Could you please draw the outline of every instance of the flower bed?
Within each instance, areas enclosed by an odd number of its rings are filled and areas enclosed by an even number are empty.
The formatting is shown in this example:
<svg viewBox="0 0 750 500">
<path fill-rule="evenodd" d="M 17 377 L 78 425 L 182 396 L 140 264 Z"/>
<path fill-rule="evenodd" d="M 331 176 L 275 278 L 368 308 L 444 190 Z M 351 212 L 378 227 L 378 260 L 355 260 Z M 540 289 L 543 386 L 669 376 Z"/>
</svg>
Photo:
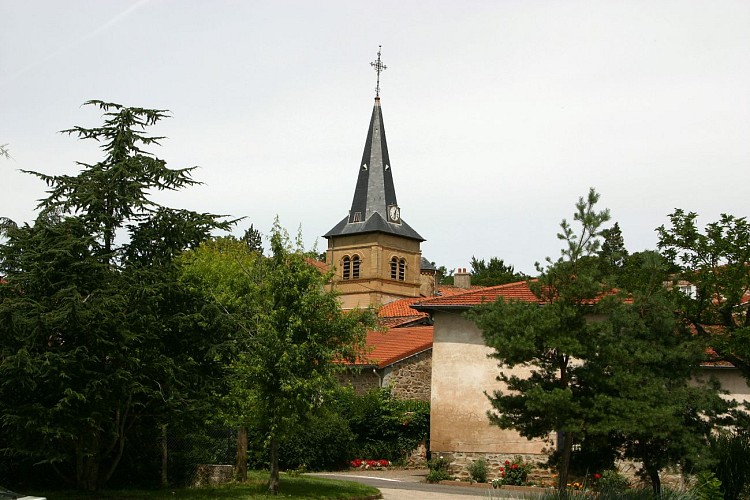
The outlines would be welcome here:
<svg viewBox="0 0 750 500">
<path fill-rule="evenodd" d="M 350 464 L 351 468 L 355 469 L 372 470 L 384 470 L 393 464 L 390 461 L 382 459 L 381 460 L 361 459 L 358 458 L 351 461 Z"/>
</svg>

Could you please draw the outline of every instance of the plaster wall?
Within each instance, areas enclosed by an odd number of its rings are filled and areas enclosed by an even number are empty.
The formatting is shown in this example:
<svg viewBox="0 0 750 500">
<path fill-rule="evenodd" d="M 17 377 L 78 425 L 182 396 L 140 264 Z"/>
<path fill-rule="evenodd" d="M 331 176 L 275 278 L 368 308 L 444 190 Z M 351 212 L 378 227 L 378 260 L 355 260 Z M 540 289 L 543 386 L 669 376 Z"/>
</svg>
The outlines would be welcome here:
<svg viewBox="0 0 750 500">
<path fill-rule="evenodd" d="M 722 397 L 729 399 L 733 399 L 741 403 L 746 402 L 750 402 L 750 388 L 742 375 L 738 369 L 731 367 L 718 367 L 708 366 L 702 368 L 699 377 L 704 381 L 714 377 L 720 384 L 722 389 L 729 392 Z M 701 379 L 693 382 L 696 383 L 702 383 Z"/>
<path fill-rule="evenodd" d="M 542 440 L 528 440 L 512 430 L 503 430 L 490 424 L 486 415 L 491 406 L 485 394 L 502 388 L 496 377 L 500 372 L 496 361 L 487 357 L 492 351 L 484 343 L 480 330 L 458 312 L 437 311 L 435 315 L 435 323 L 433 349 L 430 435 L 432 451 L 448 453 L 465 452 L 516 455 L 540 455 L 551 445 Z M 519 373 L 526 369 L 513 369 Z"/>
</svg>

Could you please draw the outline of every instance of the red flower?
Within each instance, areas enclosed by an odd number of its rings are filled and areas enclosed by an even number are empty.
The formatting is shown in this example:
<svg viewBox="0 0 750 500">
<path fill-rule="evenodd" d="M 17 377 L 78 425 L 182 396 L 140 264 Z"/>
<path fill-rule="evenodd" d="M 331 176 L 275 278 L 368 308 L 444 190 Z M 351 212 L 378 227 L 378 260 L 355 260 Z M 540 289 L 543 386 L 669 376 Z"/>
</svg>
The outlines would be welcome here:
<svg viewBox="0 0 750 500">
<path fill-rule="evenodd" d="M 359 468 L 362 464 L 362 460 L 360 459 L 356 459 L 352 461 L 351 461 L 350 465 L 354 468 Z"/>
<path fill-rule="evenodd" d="M 514 470 L 518 468 L 518 464 L 515 463 L 511 465 L 511 469 L 515 469 Z"/>
<path fill-rule="evenodd" d="M 593 477 L 597 480 L 601 478 L 602 477 L 601 474 L 597 473 L 595 473 Z"/>
<path fill-rule="evenodd" d="M 501 474 L 502 477 L 505 477 L 506 475 L 505 471 L 504 473 L 503 471 Z"/>
<path fill-rule="evenodd" d="M 505 470 L 504 467 L 500 467 L 499 470 L 501 472 L 503 472 Z"/>
<path fill-rule="evenodd" d="M 510 465 L 510 461 L 508 460 L 506 460 L 505 463 L 506 467 L 508 465 Z"/>
<path fill-rule="evenodd" d="M 384 459 L 382 459 L 378 461 L 378 462 L 381 467 L 386 467 L 389 465 L 389 461 Z"/>
</svg>

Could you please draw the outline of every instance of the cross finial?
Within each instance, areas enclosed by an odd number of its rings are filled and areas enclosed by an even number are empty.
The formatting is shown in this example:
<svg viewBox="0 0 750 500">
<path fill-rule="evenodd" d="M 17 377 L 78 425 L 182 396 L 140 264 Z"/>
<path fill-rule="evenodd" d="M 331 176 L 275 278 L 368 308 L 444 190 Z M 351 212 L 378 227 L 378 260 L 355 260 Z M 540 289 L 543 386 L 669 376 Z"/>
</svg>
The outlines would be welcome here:
<svg viewBox="0 0 750 500">
<path fill-rule="evenodd" d="M 377 60 L 370 63 L 372 67 L 377 71 L 376 97 L 379 97 L 380 86 L 379 85 L 380 73 L 386 69 L 387 69 L 387 66 L 381 62 L 381 47 L 379 44 L 379 49 L 377 55 L 378 56 Z"/>
</svg>

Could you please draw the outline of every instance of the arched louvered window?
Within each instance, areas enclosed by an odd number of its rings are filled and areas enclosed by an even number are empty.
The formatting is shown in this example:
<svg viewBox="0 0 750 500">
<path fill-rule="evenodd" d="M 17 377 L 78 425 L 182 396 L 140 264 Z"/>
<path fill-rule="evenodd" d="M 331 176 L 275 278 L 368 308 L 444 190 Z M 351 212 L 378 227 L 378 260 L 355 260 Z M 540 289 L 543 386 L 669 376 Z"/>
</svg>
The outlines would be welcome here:
<svg viewBox="0 0 750 500">
<path fill-rule="evenodd" d="M 392 280 L 396 280 L 398 276 L 398 259 L 394 256 L 391 260 L 390 264 L 391 268 L 391 278 Z"/>
<path fill-rule="evenodd" d="M 399 260 L 398 267 L 398 280 L 403 281 L 405 280 L 405 274 L 406 262 L 403 258 Z"/>
<path fill-rule="evenodd" d="M 351 260 L 349 256 L 345 256 L 343 259 L 342 272 L 342 276 L 344 280 L 346 280 L 350 279 L 351 267 Z"/>
<path fill-rule="evenodd" d="M 360 258 L 358 255 L 354 255 L 351 260 L 352 272 L 352 279 L 358 279 L 360 276 Z"/>
</svg>

